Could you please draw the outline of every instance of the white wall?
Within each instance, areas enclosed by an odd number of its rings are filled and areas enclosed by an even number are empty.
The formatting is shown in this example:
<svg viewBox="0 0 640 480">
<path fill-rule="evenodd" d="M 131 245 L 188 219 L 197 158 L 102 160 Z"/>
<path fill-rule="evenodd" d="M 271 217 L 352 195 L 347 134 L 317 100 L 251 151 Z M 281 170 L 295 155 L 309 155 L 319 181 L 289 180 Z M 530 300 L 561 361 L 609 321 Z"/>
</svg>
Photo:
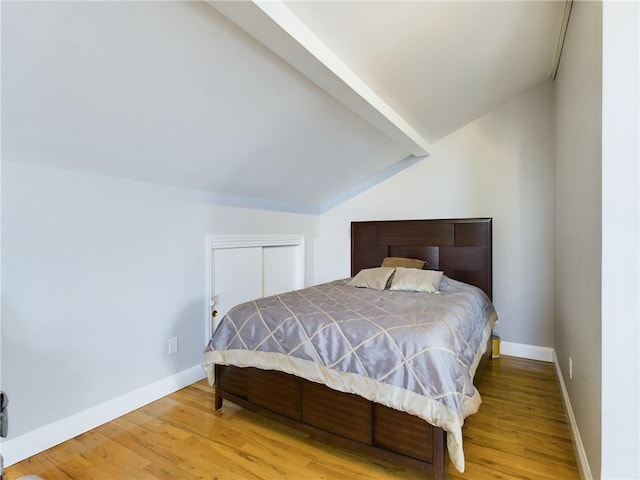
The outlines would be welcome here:
<svg viewBox="0 0 640 480">
<path fill-rule="evenodd" d="M 556 216 L 555 237 L 556 245 L 555 348 L 591 471 L 595 476 L 600 469 L 601 367 L 601 201 L 601 112 L 602 4 L 598 2 L 574 2 L 556 82 Z M 573 361 L 573 380 L 569 379 L 569 356 Z"/>
<path fill-rule="evenodd" d="M 402 172 L 320 216 L 321 237 L 316 245 L 316 283 L 349 274 L 349 249 L 350 221 L 357 220 L 407 219 L 418 218 L 493 217 L 493 231 L 494 301 L 500 316 L 500 324 L 496 329 L 506 341 L 549 347 L 553 346 L 553 226 L 554 166 L 553 88 L 551 83 L 546 83 L 473 122 L 433 145 L 432 155 Z"/>
<path fill-rule="evenodd" d="M 603 62 L 602 125 L 602 375 L 602 453 L 601 479 L 640 478 L 640 293 L 639 249 L 640 245 L 640 167 L 640 71 L 640 10 L 638 2 L 604 2 L 602 9 Z"/>
<path fill-rule="evenodd" d="M 205 343 L 205 236 L 209 234 L 303 234 L 307 239 L 307 278 L 312 278 L 313 239 L 317 234 L 318 216 L 213 206 L 202 193 L 9 162 L 3 162 L 2 189 L 2 234 L 3 252 L 2 275 L 2 388 L 11 395 L 9 440 L 199 364 Z M 179 352 L 169 357 L 167 350 L 169 337 L 179 337 Z"/>
</svg>

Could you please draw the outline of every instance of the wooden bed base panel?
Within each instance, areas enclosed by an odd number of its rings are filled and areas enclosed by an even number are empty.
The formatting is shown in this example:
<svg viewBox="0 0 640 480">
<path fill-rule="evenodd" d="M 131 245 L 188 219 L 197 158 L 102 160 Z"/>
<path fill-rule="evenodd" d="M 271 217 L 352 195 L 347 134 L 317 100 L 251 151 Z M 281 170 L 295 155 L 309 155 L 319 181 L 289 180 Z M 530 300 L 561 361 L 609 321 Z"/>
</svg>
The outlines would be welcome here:
<svg viewBox="0 0 640 480">
<path fill-rule="evenodd" d="M 281 372 L 216 365 L 215 403 L 217 409 L 221 408 L 223 399 L 277 421 L 305 432 L 316 438 L 329 444 L 398 464 L 421 470 L 437 479 L 444 479 L 446 470 L 446 432 L 440 428 L 432 426 L 420 418 L 371 402 L 359 396 L 335 391 L 325 386 Z"/>
<path fill-rule="evenodd" d="M 417 417 L 376 404 L 356 395 L 339 392 L 322 385 L 280 372 L 230 366 L 215 365 L 215 409 L 221 409 L 224 398 L 243 407 L 302 430 L 332 444 L 392 462 L 423 470 L 437 480 L 445 480 L 447 467 L 446 432 Z M 489 217 L 467 219 L 351 222 L 352 276 L 363 268 L 379 266 L 385 256 L 401 256 L 424 259 L 428 262 L 427 268 L 444 271 L 447 276 L 478 286 L 492 298 L 492 221 Z M 491 357 L 491 341 L 489 338 L 486 351 L 475 375 L 479 376 Z"/>
<path fill-rule="evenodd" d="M 423 471 L 437 480 L 445 480 L 447 464 L 446 432 L 415 416 L 374 403 L 356 395 L 335 391 L 325 386 L 288 374 L 276 371 L 215 365 L 215 408 L 219 411 L 225 399 L 237 405 L 307 433 L 313 437 L 333 445 L 397 464 Z M 475 376 L 481 375 L 491 357 L 490 339 Z"/>
</svg>

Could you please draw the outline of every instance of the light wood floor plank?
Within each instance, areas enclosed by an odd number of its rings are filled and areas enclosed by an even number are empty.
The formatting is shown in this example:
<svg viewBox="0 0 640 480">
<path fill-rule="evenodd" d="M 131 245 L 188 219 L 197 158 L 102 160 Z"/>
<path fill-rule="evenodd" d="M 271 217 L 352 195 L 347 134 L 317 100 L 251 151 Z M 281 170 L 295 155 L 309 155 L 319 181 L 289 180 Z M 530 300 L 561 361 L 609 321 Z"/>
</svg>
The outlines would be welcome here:
<svg viewBox="0 0 640 480">
<path fill-rule="evenodd" d="M 425 480 L 424 473 L 335 448 L 226 402 L 221 412 L 214 412 L 212 389 L 203 381 L 188 387 L 6 469 L 4 480 L 14 480 L 23 475 L 36 474 L 47 480 L 121 479 L 125 480 L 160 479 L 225 479 L 234 480 L 267 479 L 324 480 L 336 479 L 355 480 Z M 460 474 L 450 465 L 446 474 L 452 480 L 579 480 L 578 472 L 569 430 L 552 364 L 502 356 L 491 363 L 477 383 L 483 399 L 480 411 L 467 419 L 464 431 L 466 473 Z"/>
</svg>

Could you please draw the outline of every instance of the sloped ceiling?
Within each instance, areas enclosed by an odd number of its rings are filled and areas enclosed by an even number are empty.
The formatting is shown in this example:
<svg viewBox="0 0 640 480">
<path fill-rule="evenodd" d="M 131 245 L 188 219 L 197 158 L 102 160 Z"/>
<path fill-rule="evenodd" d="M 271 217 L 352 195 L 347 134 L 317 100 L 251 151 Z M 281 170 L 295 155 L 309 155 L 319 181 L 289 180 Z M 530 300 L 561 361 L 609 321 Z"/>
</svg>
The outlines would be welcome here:
<svg viewBox="0 0 640 480">
<path fill-rule="evenodd" d="M 244 2 L 4 2 L 2 8 L 2 159 L 202 190 L 216 194 L 221 202 L 241 198 L 250 206 L 309 212 L 320 211 L 429 154 L 429 144 L 552 76 L 566 2 Z"/>
</svg>

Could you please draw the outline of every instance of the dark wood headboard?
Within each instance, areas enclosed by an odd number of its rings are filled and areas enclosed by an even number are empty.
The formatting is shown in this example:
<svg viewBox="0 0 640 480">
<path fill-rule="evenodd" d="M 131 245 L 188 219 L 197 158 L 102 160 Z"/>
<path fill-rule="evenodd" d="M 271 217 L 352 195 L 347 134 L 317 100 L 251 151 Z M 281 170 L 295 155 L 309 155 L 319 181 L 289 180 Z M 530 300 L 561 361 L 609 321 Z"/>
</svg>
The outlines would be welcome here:
<svg viewBox="0 0 640 480">
<path fill-rule="evenodd" d="M 427 261 L 425 268 L 443 271 L 447 276 L 479 287 L 492 297 L 492 218 L 469 218 L 463 219 L 369 221 L 351 222 L 351 276 L 357 274 L 361 269 L 378 267 L 384 258 L 390 256 L 399 257 L 418 258 Z"/>
</svg>

